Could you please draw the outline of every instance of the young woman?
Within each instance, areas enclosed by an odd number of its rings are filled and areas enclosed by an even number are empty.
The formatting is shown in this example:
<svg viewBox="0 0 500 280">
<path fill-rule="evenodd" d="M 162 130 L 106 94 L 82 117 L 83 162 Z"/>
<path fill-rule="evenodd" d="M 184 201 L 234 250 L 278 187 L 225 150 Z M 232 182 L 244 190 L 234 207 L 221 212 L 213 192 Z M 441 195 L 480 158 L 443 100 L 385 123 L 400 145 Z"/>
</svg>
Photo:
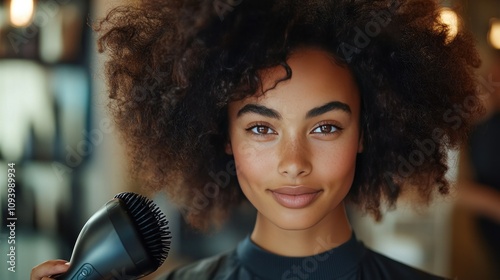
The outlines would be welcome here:
<svg viewBox="0 0 500 280">
<path fill-rule="evenodd" d="M 124 7 L 113 10 L 97 29 L 103 33 L 98 45 L 111 56 L 107 66 L 112 111 L 129 149 L 135 173 L 153 190 L 167 190 L 192 226 L 204 229 L 221 222 L 229 211 L 244 199 L 250 201 L 258 211 L 254 230 L 235 250 L 179 269 L 169 274 L 167 279 L 439 279 L 372 251 L 356 240 L 345 213 L 345 203 L 354 203 L 377 219 L 381 217 L 381 204 L 393 205 L 403 192 L 417 192 L 425 203 L 436 193 L 446 194 L 450 186 L 444 177 L 446 170 L 446 149 L 461 144 L 481 109 L 473 70 L 480 64 L 470 34 L 462 30 L 451 38 L 447 26 L 439 22 L 439 6 L 432 0 L 398 1 L 255 1 L 144 1 L 137 7 Z M 65 271 L 64 261 L 49 261 L 33 268 L 32 280 Z"/>
</svg>

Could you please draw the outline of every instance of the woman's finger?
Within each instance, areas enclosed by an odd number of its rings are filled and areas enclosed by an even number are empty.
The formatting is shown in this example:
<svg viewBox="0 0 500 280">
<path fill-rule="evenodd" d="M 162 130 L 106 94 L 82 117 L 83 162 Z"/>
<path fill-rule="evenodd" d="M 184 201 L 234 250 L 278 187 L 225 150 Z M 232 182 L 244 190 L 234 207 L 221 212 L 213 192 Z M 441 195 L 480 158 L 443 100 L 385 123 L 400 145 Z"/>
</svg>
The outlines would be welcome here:
<svg viewBox="0 0 500 280">
<path fill-rule="evenodd" d="M 31 272 L 31 276 L 30 279 L 33 280 L 46 280 L 53 279 L 48 276 L 59 274 L 67 271 L 69 267 L 69 263 L 67 261 L 63 260 L 51 260 L 42 263 L 34 267 Z"/>
</svg>

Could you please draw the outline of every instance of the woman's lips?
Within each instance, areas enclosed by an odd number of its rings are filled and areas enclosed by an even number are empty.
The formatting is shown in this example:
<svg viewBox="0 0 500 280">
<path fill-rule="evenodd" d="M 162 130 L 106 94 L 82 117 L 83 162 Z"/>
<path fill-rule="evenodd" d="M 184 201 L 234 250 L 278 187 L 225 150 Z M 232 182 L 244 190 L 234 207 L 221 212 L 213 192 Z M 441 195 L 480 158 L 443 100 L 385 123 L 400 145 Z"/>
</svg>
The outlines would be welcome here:
<svg viewBox="0 0 500 280">
<path fill-rule="evenodd" d="M 281 205 L 287 208 L 297 209 L 304 208 L 313 203 L 321 191 L 322 190 L 318 190 L 305 187 L 283 187 L 278 189 L 270 190 L 274 199 Z"/>
</svg>

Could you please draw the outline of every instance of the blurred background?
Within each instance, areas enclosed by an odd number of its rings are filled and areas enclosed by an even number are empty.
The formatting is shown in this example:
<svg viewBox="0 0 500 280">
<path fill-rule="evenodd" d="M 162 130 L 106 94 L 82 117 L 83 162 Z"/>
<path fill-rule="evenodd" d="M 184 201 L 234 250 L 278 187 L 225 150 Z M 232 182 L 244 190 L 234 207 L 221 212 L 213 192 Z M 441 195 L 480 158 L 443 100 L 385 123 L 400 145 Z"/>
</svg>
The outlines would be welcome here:
<svg viewBox="0 0 500 280">
<path fill-rule="evenodd" d="M 143 193 L 139 183 L 128 177 L 122 146 L 106 110 L 106 89 L 102 71 L 105 57 L 96 53 L 96 36 L 88 25 L 105 15 L 112 7 L 134 1 L 38 0 L 0 0 L 0 216 L 1 220 L 0 247 L 0 279 L 28 279 L 32 267 L 45 260 L 59 258 L 69 260 L 74 243 L 81 228 L 88 218 L 117 193 L 124 191 Z M 488 129 L 476 134 L 470 144 L 459 151 L 450 152 L 450 167 L 449 178 L 456 183 L 450 196 L 438 199 L 427 208 L 416 210 L 410 206 L 411 197 L 403 197 L 397 210 L 389 212 L 380 224 L 352 209 L 348 210 L 357 236 L 373 249 L 426 271 L 456 279 L 500 279 L 498 253 L 500 214 L 500 165 L 498 113 L 500 106 L 500 0 L 477 0 L 473 1 L 443 1 L 442 20 L 457 30 L 464 27 L 472 30 L 475 35 L 483 62 L 480 74 L 481 99 L 489 110 L 484 120 Z M 181 264 L 231 249 L 252 230 L 255 212 L 250 205 L 244 205 L 236 211 L 221 231 L 202 235 L 188 228 L 180 215 L 166 197 L 160 193 L 152 197 L 167 215 L 174 238 L 169 258 L 158 271 L 145 279 L 150 279 Z M 9 163 L 15 163 L 16 185 L 16 272 L 8 271 L 8 231 L 7 171 Z"/>
</svg>

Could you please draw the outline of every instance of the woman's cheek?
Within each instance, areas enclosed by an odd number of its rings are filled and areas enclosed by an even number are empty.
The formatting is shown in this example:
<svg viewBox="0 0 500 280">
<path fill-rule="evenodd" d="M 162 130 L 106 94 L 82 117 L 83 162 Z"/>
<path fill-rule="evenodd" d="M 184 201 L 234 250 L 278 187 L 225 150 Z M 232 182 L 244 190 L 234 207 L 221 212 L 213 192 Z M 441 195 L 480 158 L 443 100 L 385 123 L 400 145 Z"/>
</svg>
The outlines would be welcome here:
<svg viewBox="0 0 500 280">
<path fill-rule="evenodd" d="M 271 175 L 274 169 L 273 164 L 275 156 L 272 150 L 266 149 L 250 143 L 242 143 L 234 155 L 236 166 L 237 175 L 242 184 L 253 184 L 267 176 Z"/>
<path fill-rule="evenodd" d="M 251 158 L 256 158 L 258 155 L 258 148 L 256 144 L 252 142 L 247 140 L 248 141 L 239 141 L 236 146 L 236 151 L 233 150 L 234 154 L 237 155 L 239 161 L 243 161 L 247 160 Z"/>
<path fill-rule="evenodd" d="M 354 178 L 356 157 L 357 155 L 357 146 L 351 145 L 343 145 L 345 146 L 336 147 L 328 149 L 324 147 L 315 151 L 314 157 L 316 160 L 314 164 L 315 174 L 322 174 L 321 178 L 330 178 L 329 181 L 335 181 L 343 184 L 348 182 L 352 184 L 352 179 Z"/>
</svg>

